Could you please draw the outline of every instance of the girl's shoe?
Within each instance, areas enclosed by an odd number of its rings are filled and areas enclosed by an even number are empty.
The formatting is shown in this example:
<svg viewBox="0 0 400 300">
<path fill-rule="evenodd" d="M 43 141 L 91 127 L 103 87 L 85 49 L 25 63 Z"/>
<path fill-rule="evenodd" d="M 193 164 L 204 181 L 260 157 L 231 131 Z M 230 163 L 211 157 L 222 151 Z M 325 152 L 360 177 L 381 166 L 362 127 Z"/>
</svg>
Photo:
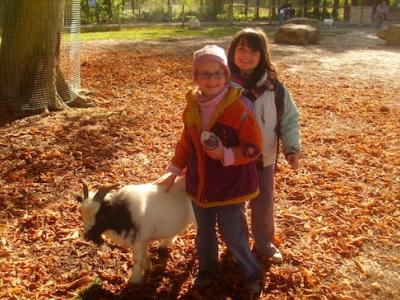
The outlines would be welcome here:
<svg viewBox="0 0 400 300">
<path fill-rule="evenodd" d="M 196 288 L 202 289 L 207 287 L 220 278 L 221 277 L 209 270 L 201 270 L 198 275 L 194 281 L 193 286 Z"/>
<path fill-rule="evenodd" d="M 260 253 L 262 255 L 268 258 L 271 262 L 275 264 L 279 264 L 283 262 L 283 258 L 282 254 L 279 250 L 275 245 L 271 243 L 269 247 L 264 251 Z M 257 248 L 256 251 L 258 251 Z"/>
<path fill-rule="evenodd" d="M 280 249 L 276 248 L 273 244 L 270 245 L 274 246 L 270 248 L 274 250 L 269 253 L 271 254 L 266 256 L 271 260 L 271 262 L 275 264 L 279 264 L 283 262 L 283 258 L 282 253 L 278 250 Z"/>
<path fill-rule="evenodd" d="M 260 297 L 262 290 L 263 286 L 263 282 L 262 279 L 257 278 L 255 279 L 250 279 L 246 280 L 244 286 L 246 290 L 251 297 L 251 299 Z"/>
</svg>

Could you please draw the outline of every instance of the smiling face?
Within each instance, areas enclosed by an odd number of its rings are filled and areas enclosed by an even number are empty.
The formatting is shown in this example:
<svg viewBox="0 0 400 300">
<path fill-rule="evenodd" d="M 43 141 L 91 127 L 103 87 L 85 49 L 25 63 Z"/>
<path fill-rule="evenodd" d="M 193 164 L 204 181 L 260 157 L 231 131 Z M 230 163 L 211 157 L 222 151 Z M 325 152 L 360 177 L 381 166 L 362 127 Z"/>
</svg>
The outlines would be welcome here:
<svg viewBox="0 0 400 300">
<path fill-rule="evenodd" d="M 259 64 L 261 56 L 261 52 L 252 48 L 242 39 L 237 45 L 234 51 L 234 63 L 239 69 L 242 76 L 247 77 L 251 75 Z"/>
<path fill-rule="evenodd" d="M 213 62 L 208 62 L 199 65 L 196 70 L 195 75 L 195 80 L 200 90 L 204 96 L 211 96 L 216 95 L 221 92 L 224 88 L 227 81 L 227 76 L 223 67 L 219 63 Z"/>
</svg>

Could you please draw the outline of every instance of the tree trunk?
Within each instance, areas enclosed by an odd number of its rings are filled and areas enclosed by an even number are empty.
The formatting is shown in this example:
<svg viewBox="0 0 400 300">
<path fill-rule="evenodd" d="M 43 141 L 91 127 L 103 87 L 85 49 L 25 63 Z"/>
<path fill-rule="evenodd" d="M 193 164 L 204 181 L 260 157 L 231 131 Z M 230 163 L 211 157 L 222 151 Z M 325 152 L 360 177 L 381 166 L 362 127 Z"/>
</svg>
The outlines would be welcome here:
<svg viewBox="0 0 400 300">
<path fill-rule="evenodd" d="M 276 13 L 276 9 L 277 5 L 276 4 L 276 0 L 272 0 L 271 3 L 271 8 L 272 6 L 271 12 L 272 10 L 272 19 L 275 19 L 277 14 Z"/>
<path fill-rule="evenodd" d="M 308 17 L 308 2 L 307 0 L 303 0 L 303 10 L 302 17 Z"/>
<path fill-rule="evenodd" d="M 182 25 L 184 28 L 185 24 L 185 6 L 182 0 L 181 11 L 181 19 Z"/>
<path fill-rule="evenodd" d="M 168 0 L 167 7 L 168 5 L 168 20 L 171 21 L 172 21 L 173 17 L 173 13 L 172 0 Z"/>
<path fill-rule="evenodd" d="M 232 26 L 233 22 L 233 0 L 230 0 L 228 10 L 228 20 L 229 24 L 231 24 Z"/>
<path fill-rule="evenodd" d="M 350 17 L 350 8 L 348 0 L 345 0 L 344 5 L 344 19 L 347 23 L 349 21 Z"/>
<path fill-rule="evenodd" d="M 245 16 L 247 19 L 248 14 L 248 10 L 249 0 L 245 0 L 244 3 L 245 6 L 244 11 Z"/>
<path fill-rule="evenodd" d="M 7 0 L 5 4 L 6 11 L 10 13 L 5 16 L 3 23 L 3 33 L 0 54 L 0 99 L 7 102 L 18 111 L 25 104 L 31 105 L 39 99 L 42 104 L 40 109 L 48 108 L 52 110 L 61 109 L 63 104 L 57 91 L 56 82 L 59 49 L 59 45 L 62 31 L 65 0 L 59 1 L 55 4 L 52 0 L 41 1 Z"/>
<path fill-rule="evenodd" d="M 339 4 L 339 0 L 334 0 L 334 2 L 332 10 L 332 18 L 335 20 L 339 19 L 338 18 L 338 14 L 339 16 L 338 12 Z"/>
<path fill-rule="evenodd" d="M 60 47 L 64 18 L 65 0 L 43 0 L 39 1 L 21 0 L 5 0 L 5 7 L 6 14 L 3 23 L 3 32 L 0 53 L 0 105 L 7 106 L 17 115 L 26 114 L 26 112 L 37 113 L 47 110 L 60 110 L 66 107 L 65 103 L 71 101 L 76 95 L 66 81 L 59 65 Z"/>
<path fill-rule="evenodd" d="M 112 0 L 105 0 L 106 7 L 107 17 L 108 15 L 108 20 L 112 20 L 113 18 L 112 2 Z"/>
<path fill-rule="evenodd" d="M 322 16 L 324 18 L 328 18 L 327 13 L 327 0 L 323 0 L 323 2 L 322 7 L 323 5 Z"/>
<path fill-rule="evenodd" d="M 256 3 L 255 18 L 257 21 L 259 18 L 259 12 L 260 4 L 260 0 L 257 0 Z"/>
<path fill-rule="evenodd" d="M 317 0 L 313 0 L 313 17 L 319 19 L 320 15 L 320 10 L 319 12 L 320 7 L 320 3 L 319 2 L 321 1 Z"/>
<path fill-rule="evenodd" d="M 130 0 L 131 6 L 132 14 L 135 15 L 135 5 L 134 0 Z"/>
<path fill-rule="evenodd" d="M 95 8 L 95 13 L 96 23 L 99 24 L 100 22 L 100 9 L 98 3 L 96 3 Z"/>
</svg>

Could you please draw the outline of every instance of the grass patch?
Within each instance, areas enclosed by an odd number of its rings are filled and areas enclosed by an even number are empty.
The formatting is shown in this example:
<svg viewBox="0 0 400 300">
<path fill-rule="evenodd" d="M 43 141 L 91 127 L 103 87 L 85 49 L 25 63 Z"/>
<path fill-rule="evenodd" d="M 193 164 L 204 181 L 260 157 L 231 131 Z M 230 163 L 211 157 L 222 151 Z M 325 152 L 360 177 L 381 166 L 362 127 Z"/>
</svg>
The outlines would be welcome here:
<svg viewBox="0 0 400 300">
<path fill-rule="evenodd" d="M 187 27 L 177 26 L 151 26 L 149 27 L 125 28 L 120 30 L 89 32 L 82 32 L 80 35 L 80 40 L 84 41 L 108 39 L 127 40 L 173 40 L 181 38 L 200 37 L 216 37 L 232 36 L 243 27 L 237 26 L 205 26 L 200 29 L 191 29 Z"/>
</svg>

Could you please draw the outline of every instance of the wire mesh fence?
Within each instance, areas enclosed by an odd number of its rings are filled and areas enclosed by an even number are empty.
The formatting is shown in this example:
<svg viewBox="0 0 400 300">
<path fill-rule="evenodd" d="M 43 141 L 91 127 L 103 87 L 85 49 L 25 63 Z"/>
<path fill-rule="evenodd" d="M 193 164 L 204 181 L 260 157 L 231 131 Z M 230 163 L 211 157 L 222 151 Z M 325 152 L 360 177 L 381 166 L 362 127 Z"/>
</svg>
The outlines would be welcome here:
<svg viewBox="0 0 400 300">
<path fill-rule="evenodd" d="M 38 10 L 28 5 L 40 5 L 35 0 L 26 5 L 8 0 L 0 0 L 0 69 L 0 78 L 3 82 L 0 86 L 0 102 L 21 111 L 44 109 L 53 106 L 55 97 L 66 103 L 73 101 L 80 90 L 80 44 L 79 40 L 80 24 L 80 0 L 50 1 L 46 1 L 46 10 L 42 13 L 49 17 L 54 12 L 58 13 L 59 18 L 50 18 L 44 20 L 44 16 L 38 16 Z M 60 83 L 63 83 L 63 91 L 59 90 Z M 64 4 L 61 8 L 60 3 Z"/>
</svg>

